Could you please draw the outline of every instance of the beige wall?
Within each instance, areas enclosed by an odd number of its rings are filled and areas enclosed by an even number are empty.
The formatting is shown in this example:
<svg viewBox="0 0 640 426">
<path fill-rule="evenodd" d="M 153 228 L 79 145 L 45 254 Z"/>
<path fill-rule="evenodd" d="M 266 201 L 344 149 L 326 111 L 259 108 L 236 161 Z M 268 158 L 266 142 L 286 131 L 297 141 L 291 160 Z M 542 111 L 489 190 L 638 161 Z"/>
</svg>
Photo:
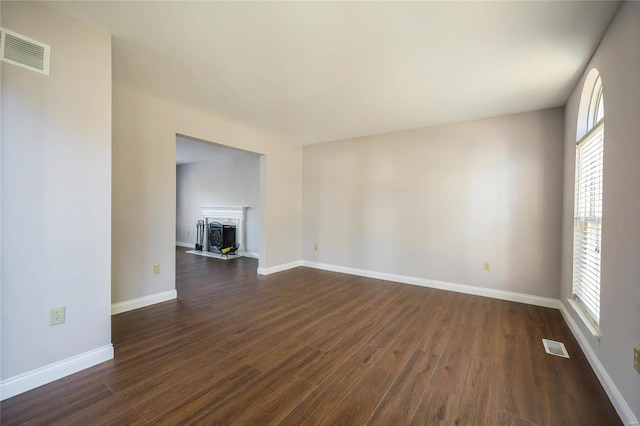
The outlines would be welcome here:
<svg viewBox="0 0 640 426">
<path fill-rule="evenodd" d="M 623 3 L 586 70 L 584 76 L 573 91 L 567 104 L 565 118 L 565 160 L 561 299 L 589 342 L 590 346 L 637 417 L 640 418 L 640 374 L 634 371 L 632 362 L 633 346 L 640 344 L 640 208 L 640 3 Z M 595 66 L 602 76 L 605 111 L 603 222 L 601 262 L 601 288 L 600 343 L 595 339 L 567 302 L 572 293 L 573 217 L 576 128 L 579 102 L 586 75 Z"/>
<path fill-rule="evenodd" d="M 449 125 L 432 127 L 304 147 L 303 259 L 328 264 L 555 298 L 559 296 L 563 112 L 561 108 Z M 491 262 L 491 272 L 483 271 L 483 261 Z"/>
<path fill-rule="evenodd" d="M 302 148 L 294 143 L 258 130 L 216 117 L 144 94 L 133 89 L 114 84 L 113 91 L 114 112 L 113 123 L 113 261 L 112 265 L 113 283 L 112 303 L 120 302 L 174 289 L 175 282 L 176 177 L 175 154 L 175 138 L 177 134 L 262 154 L 261 161 L 261 181 L 264 198 L 260 200 L 263 213 L 260 226 L 260 268 L 268 268 L 300 259 L 302 174 Z M 161 264 L 161 274 L 153 275 L 152 264 Z"/>
<path fill-rule="evenodd" d="M 2 358 L 2 379 L 9 378 L 110 344 L 111 184 L 111 38 L 108 34 L 32 2 L 2 2 L 2 26 L 6 28 L 51 45 L 51 73 L 49 77 L 8 64 L 2 64 Z M 52 327 L 48 324 L 50 308 L 66 305 L 66 323 Z"/>
</svg>

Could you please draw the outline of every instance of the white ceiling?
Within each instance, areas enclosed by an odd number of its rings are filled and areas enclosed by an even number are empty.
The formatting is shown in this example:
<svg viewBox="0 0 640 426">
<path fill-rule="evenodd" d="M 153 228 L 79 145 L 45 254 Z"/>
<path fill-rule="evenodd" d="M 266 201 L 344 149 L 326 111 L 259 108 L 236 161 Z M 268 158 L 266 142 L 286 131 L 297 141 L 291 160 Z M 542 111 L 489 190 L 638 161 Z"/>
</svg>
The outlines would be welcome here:
<svg viewBox="0 0 640 426">
<path fill-rule="evenodd" d="M 307 144 L 564 105 L 618 6 L 618 2 L 533 1 L 529 2 L 256 2 L 74 1 L 45 3 L 51 7 L 108 30 L 113 36 L 113 75 L 116 82 L 292 138 Z"/>
</svg>

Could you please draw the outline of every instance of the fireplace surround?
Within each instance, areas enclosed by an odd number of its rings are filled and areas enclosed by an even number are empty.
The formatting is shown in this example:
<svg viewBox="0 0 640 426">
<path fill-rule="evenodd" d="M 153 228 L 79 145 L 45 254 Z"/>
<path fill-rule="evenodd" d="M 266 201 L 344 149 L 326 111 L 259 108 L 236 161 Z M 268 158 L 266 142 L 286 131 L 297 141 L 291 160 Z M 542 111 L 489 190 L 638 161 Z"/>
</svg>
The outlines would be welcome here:
<svg viewBox="0 0 640 426">
<path fill-rule="evenodd" d="M 218 250 L 213 249 L 209 241 L 209 224 L 220 224 L 222 231 L 227 230 L 226 234 L 227 240 L 235 232 L 235 242 L 240 245 L 234 256 L 229 256 L 228 258 L 240 257 L 244 255 L 246 245 L 245 236 L 245 219 L 247 207 L 239 206 L 216 206 L 212 207 L 200 207 L 205 230 L 204 234 L 203 251 L 189 250 L 187 253 L 197 254 L 203 256 L 227 259 L 227 257 L 220 254 Z M 230 232 L 232 227 L 235 227 L 234 232 Z"/>
</svg>

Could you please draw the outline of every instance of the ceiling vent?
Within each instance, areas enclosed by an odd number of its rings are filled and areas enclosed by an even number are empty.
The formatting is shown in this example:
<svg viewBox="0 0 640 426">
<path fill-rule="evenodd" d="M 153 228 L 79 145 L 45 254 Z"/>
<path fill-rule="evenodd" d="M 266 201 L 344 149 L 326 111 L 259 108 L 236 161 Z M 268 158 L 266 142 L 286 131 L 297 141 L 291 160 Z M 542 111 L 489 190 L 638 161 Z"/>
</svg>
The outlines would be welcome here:
<svg viewBox="0 0 640 426">
<path fill-rule="evenodd" d="M 50 54 L 50 46 L 22 35 L 0 27 L 0 56 L 2 61 L 16 65 L 49 76 Z"/>
</svg>

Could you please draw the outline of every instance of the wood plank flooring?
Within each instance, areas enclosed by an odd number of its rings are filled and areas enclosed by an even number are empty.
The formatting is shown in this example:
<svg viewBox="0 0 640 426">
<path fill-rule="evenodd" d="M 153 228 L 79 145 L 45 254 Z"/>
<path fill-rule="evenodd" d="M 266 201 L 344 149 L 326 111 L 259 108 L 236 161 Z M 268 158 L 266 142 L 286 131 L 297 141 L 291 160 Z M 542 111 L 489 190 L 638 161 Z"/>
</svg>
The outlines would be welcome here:
<svg viewBox="0 0 640 426">
<path fill-rule="evenodd" d="M 257 261 L 245 258 L 225 261 L 185 254 L 183 248 L 176 248 L 178 300 L 113 316 L 112 325 L 115 359 L 2 402 L 1 425 L 36 424 L 90 425 L 195 424 L 220 425 L 362 425 L 613 425 L 622 423 L 557 310 L 304 268 L 299 268 L 264 277 L 256 275 Z M 541 338 L 563 340 L 572 358 L 564 359 L 545 354 Z"/>
</svg>

